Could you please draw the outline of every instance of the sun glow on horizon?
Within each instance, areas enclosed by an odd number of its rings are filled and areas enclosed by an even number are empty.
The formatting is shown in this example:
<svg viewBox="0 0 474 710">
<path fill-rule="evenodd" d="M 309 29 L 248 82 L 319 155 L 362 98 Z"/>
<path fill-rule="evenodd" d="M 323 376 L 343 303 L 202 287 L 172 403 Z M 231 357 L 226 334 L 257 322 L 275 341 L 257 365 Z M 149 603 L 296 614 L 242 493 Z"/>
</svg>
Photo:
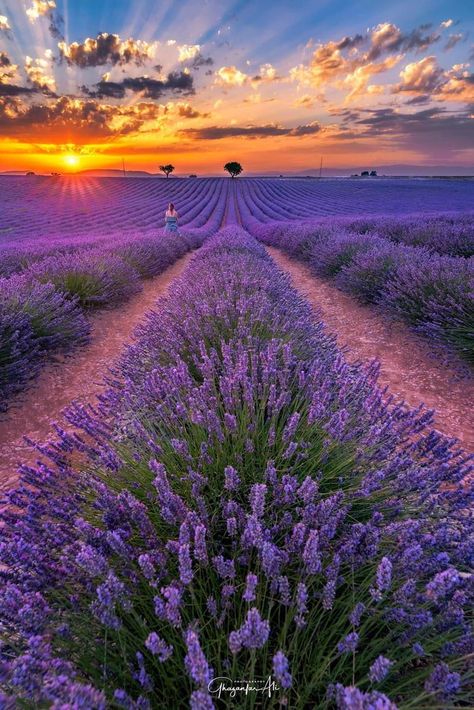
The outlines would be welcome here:
<svg viewBox="0 0 474 710">
<path fill-rule="evenodd" d="M 73 168 L 78 167 L 80 161 L 78 156 L 73 154 L 68 154 L 63 157 L 64 162 L 70 167 Z"/>
</svg>

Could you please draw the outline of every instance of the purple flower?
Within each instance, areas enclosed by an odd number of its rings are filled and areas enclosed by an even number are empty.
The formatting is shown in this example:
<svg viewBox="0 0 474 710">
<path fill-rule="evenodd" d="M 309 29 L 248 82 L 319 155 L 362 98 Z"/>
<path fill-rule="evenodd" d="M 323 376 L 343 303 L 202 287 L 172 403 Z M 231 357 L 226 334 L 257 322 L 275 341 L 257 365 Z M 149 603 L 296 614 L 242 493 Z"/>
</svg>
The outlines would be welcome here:
<svg viewBox="0 0 474 710">
<path fill-rule="evenodd" d="M 441 700 L 447 700 L 457 693 L 460 688 L 461 682 L 461 677 L 459 673 L 450 671 L 448 665 L 445 663 L 439 663 L 434 669 L 425 683 L 425 691 L 434 695 Z"/>
<path fill-rule="evenodd" d="M 250 495 L 250 503 L 253 514 L 257 519 L 263 517 L 265 502 L 265 498 L 267 490 L 267 485 L 257 483 L 252 485 Z"/>
<path fill-rule="evenodd" d="M 375 683 L 379 683 L 385 678 L 388 673 L 390 668 L 393 664 L 393 662 L 384 656 L 380 655 L 370 667 L 369 672 L 369 678 L 371 682 Z"/>
<path fill-rule="evenodd" d="M 390 588 L 392 575 L 392 564 L 387 557 L 383 557 L 378 566 L 376 573 L 375 587 L 370 590 L 372 597 L 377 601 L 381 601 L 384 592 Z"/>
<path fill-rule="evenodd" d="M 206 688 L 212 678 L 213 671 L 209 666 L 200 645 L 197 633 L 192 629 L 188 629 L 185 633 L 185 641 L 187 649 L 187 653 L 185 657 L 185 665 L 189 675 L 196 684 L 202 688 Z"/>
<path fill-rule="evenodd" d="M 427 584 L 426 591 L 427 596 L 435 601 L 442 599 L 458 585 L 460 580 L 459 573 L 454 568 L 449 568 L 435 575 L 435 577 Z"/>
<path fill-rule="evenodd" d="M 147 638 L 145 642 L 146 647 L 154 656 L 158 656 L 158 660 L 163 663 L 172 655 L 173 651 L 173 646 L 167 645 L 163 639 L 155 632 L 151 632 Z"/>
<path fill-rule="evenodd" d="M 361 618 L 366 608 L 362 602 L 358 602 L 355 606 L 351 613 L 350 612 L 349 617 L 350 623 L 355 627 L 359 627 Z"/>
<path fill-rule="evenodd" d="M 315 574 L 321 571 L 321 559 L 319 547 L 319 538 L 317 530 L 310 530 L 303 552 L 303 560 L 305 564 L 307 573 L 310 574 Z"/>
<path fill-rule="evenodd" d="M 194 532 L 194 553 L 195 559 L 203 564 L 207 564 L 208 559 L 206 543 L 206 535 L 207 531 L 205 525 L 200 524 L 195 527 Z"/>
<path fill-rule="evenodd" d="M 297 613 L 295 617 L 295 621 L 297 628 L 302 628 L 306 625 L 306 621 L 305 617 L 307 610 L 308 593 L 305 583 L 298 583 L 296 597 L 296 605 Z"/>
<path fill-rule="evenodd" d="M 182 592 L 180 588 L 174 584 L 172 584 L 166 587 L 162 587 L 160 591 L 164 599 L 157 595 L 154 598 L 154 606 L 156 615 L 161 619 L 166 620 L 174 626 L 178 628 L 181 626 L 181 616 L 180 611 Z"/>
<path fill-rule="evenodd" d="M 327 695 L 329 699 L 335 699 L 338 710 L 397 710 L 397 706 L 386 696 L 376 691 L 368 693 L 364 693 L 354 686 L 345 687 L 339 684 L 329 686 Z"/>
<path fill-rule="evenodd" d="M 203 690 L 196 690 L 191 694 L 190 701 L 190 710 L 214 710 L 215 706 L 210 695 Z"/>
<path fill-rule="evenodd" d="M 350 632 L 344 639 L 338 643 L 337 650 L 338 648 L 339 653 L 348 653 L 353 652 L 356 650 L 359 640 L 359 636 L 357 632 Z"/>
<path fill-rule="evenodd" d="M 282 651 L 278 651 L 273 658 L 273 672 L 277 680 L 281 687 L 287 689 L 291 687 L 292 683 L 292 677 L 289 671 L 289 665 L 288 660 Z"/>
<path fill-rule="evenodd" d="M 240 484 L 240 479 L 238 475 L 236 470 L 231 466 L 227 466 L 224 471 L 225 481 L 224 488 L 230 491 L 236 490 Z"/>
<path fill-rule="evenodd" d="M 258 583 L 258 577 L 254 574 L 248 572 L 246 579 L 246 587 L 243 596 L 243 598 L 246 602 L 250 602 L 254 601 L 256 597 L 255 592 L 256 587 Z"/>
<path fill-rule="evenodd" d="M 122 627 L 122 623 L 117 614 L 118 609 L 122 609 L 127 612 L 131 607 L 125 585 L 117 578 L 113 572 L 109 572 L 106 580 L 96 588 L 97 599 L 92 603 L 91 608 L 94 614 L 104 625 L 116 630 Z"/>
<path fill-rule="evenodd" d="M 190 549 L 190 545 L 186 544 L 180 544 L 179 547 L 178 557 L 179 559 L 179 567 L 180 579 L 183 584 L 186 585 L 190 584 L 193 578 L 192 562 L 191 557 Z"/>
<path fill-rule="evenodd" d="M 235 654 L 243 648 L 261 648 L 267 642 L 270 631 L 270 626 L 268 621 L 262 620 L 258 610 L 254 607 L 247 612 L 246 620 L 243 625 L 236 631 L 231 632 L 229 636 L 229 645 L 231 652 Z"/>
</svg>

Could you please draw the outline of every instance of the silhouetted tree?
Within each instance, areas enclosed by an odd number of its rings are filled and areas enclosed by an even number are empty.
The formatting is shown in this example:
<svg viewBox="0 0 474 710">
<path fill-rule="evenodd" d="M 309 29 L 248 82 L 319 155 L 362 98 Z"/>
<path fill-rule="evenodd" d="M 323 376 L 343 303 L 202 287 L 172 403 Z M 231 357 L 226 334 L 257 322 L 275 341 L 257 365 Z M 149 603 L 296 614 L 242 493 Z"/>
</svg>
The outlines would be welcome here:
<svg viewBox="0 0 474 710">
<path fill-rule="evenodd" d="M 243 172 L 243 168 L 240 163 L 233 161 L 225 164 L 224 168 L 231 176 L 233 178 Z"/>
<path fill-rule="evenodd" d="M 161 165 L 159 170 L 166 174 L 167 179 L 171 173 L 175 170 L 175 167 L 173 165 L 169 164 L 165 165 Z"/>
</svg>

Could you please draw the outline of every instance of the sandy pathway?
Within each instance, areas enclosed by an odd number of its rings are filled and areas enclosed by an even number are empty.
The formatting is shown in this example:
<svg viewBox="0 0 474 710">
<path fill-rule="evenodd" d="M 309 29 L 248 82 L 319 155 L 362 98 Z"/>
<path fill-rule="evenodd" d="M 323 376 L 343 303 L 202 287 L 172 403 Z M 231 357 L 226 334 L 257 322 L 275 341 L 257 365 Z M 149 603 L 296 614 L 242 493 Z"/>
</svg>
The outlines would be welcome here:
<svg viewBox="0 0 474 710">
<path fill-rule="evenodd" d="M 188 253 L 159 276 L 143 282 L 143 291 L 119 308 L 101 312 L 93 316 L 92 343 L 64 358 L 47 364 L 29 388 L 15 399 L 8 411 L 0 420 L 0 489 L 8 489 L 17 478 L 17 463 L 34 463 L 37 456 L 25 443 L 22 437 L 26 434 L 34 440 L 45 442 L 51 435 L 51 421 L 61 420 L 61 412 L 74 398 L 86 403 L 93 402 L 104 388 L 103 379 L 112 363 L 117 359 L 126 343 L 131 340 L 133 332 L 145 313 L 153 307 L 157 299 L 166 292 L 170 284 L 183 270 L 193 255 Z"/>
<path fill-rule="evenodd" d="M 328 328 L 337 338 L 339 346 L 347 348 L 347 356 L 352 360 L 366 360 L 377 358 L 381 364 L 380 385 L 389 387 L 391 393 L 407 402 L 410 406 L 417 406 L 422 402 L 429 408 L 436 409 L 435 426 L 438 430 L 461 441 L 464 448 L 470 452 L 474 451 L 474 381 L 458 380 L 452 371 L 434 358 L 429 346 L 417 338 L 401 323 L 391 323 L 380 315 L 374 308 L 358 304 L 353 298 L 312 274 L 307 266 L 292 260 L 276 248 L 269 247 L 268 251 L 280 268 L 289 274 L 296 289 L 302 293 L 314 307 L 320 309 L 322 317 Z"/>
</svg>

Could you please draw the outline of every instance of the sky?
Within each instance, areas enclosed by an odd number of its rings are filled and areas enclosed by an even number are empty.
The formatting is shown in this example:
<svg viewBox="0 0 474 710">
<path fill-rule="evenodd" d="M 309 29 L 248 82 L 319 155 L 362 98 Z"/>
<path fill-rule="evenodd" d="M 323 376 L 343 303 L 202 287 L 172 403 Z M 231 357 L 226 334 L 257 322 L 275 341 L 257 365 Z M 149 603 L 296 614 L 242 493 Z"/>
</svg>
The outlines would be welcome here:
<svg viewBox="0 0 474 710">
<path fill-rule="evenodd" d="M 359 0 L 354 4 L 343 0 L 98 0 L 0 0 L 0 170 L 71 171 L 122 167 L 157 172 L 162 163 L 173 163 L 177 174 L 219 172 L 226 161 L 238 160 L 247 172 L 295 172 L 318 168 L 322 158 L 325 167 L 359 170 L 392 164 L 474 167 L 474 4 L 461 0 Z"/>
</svg>

